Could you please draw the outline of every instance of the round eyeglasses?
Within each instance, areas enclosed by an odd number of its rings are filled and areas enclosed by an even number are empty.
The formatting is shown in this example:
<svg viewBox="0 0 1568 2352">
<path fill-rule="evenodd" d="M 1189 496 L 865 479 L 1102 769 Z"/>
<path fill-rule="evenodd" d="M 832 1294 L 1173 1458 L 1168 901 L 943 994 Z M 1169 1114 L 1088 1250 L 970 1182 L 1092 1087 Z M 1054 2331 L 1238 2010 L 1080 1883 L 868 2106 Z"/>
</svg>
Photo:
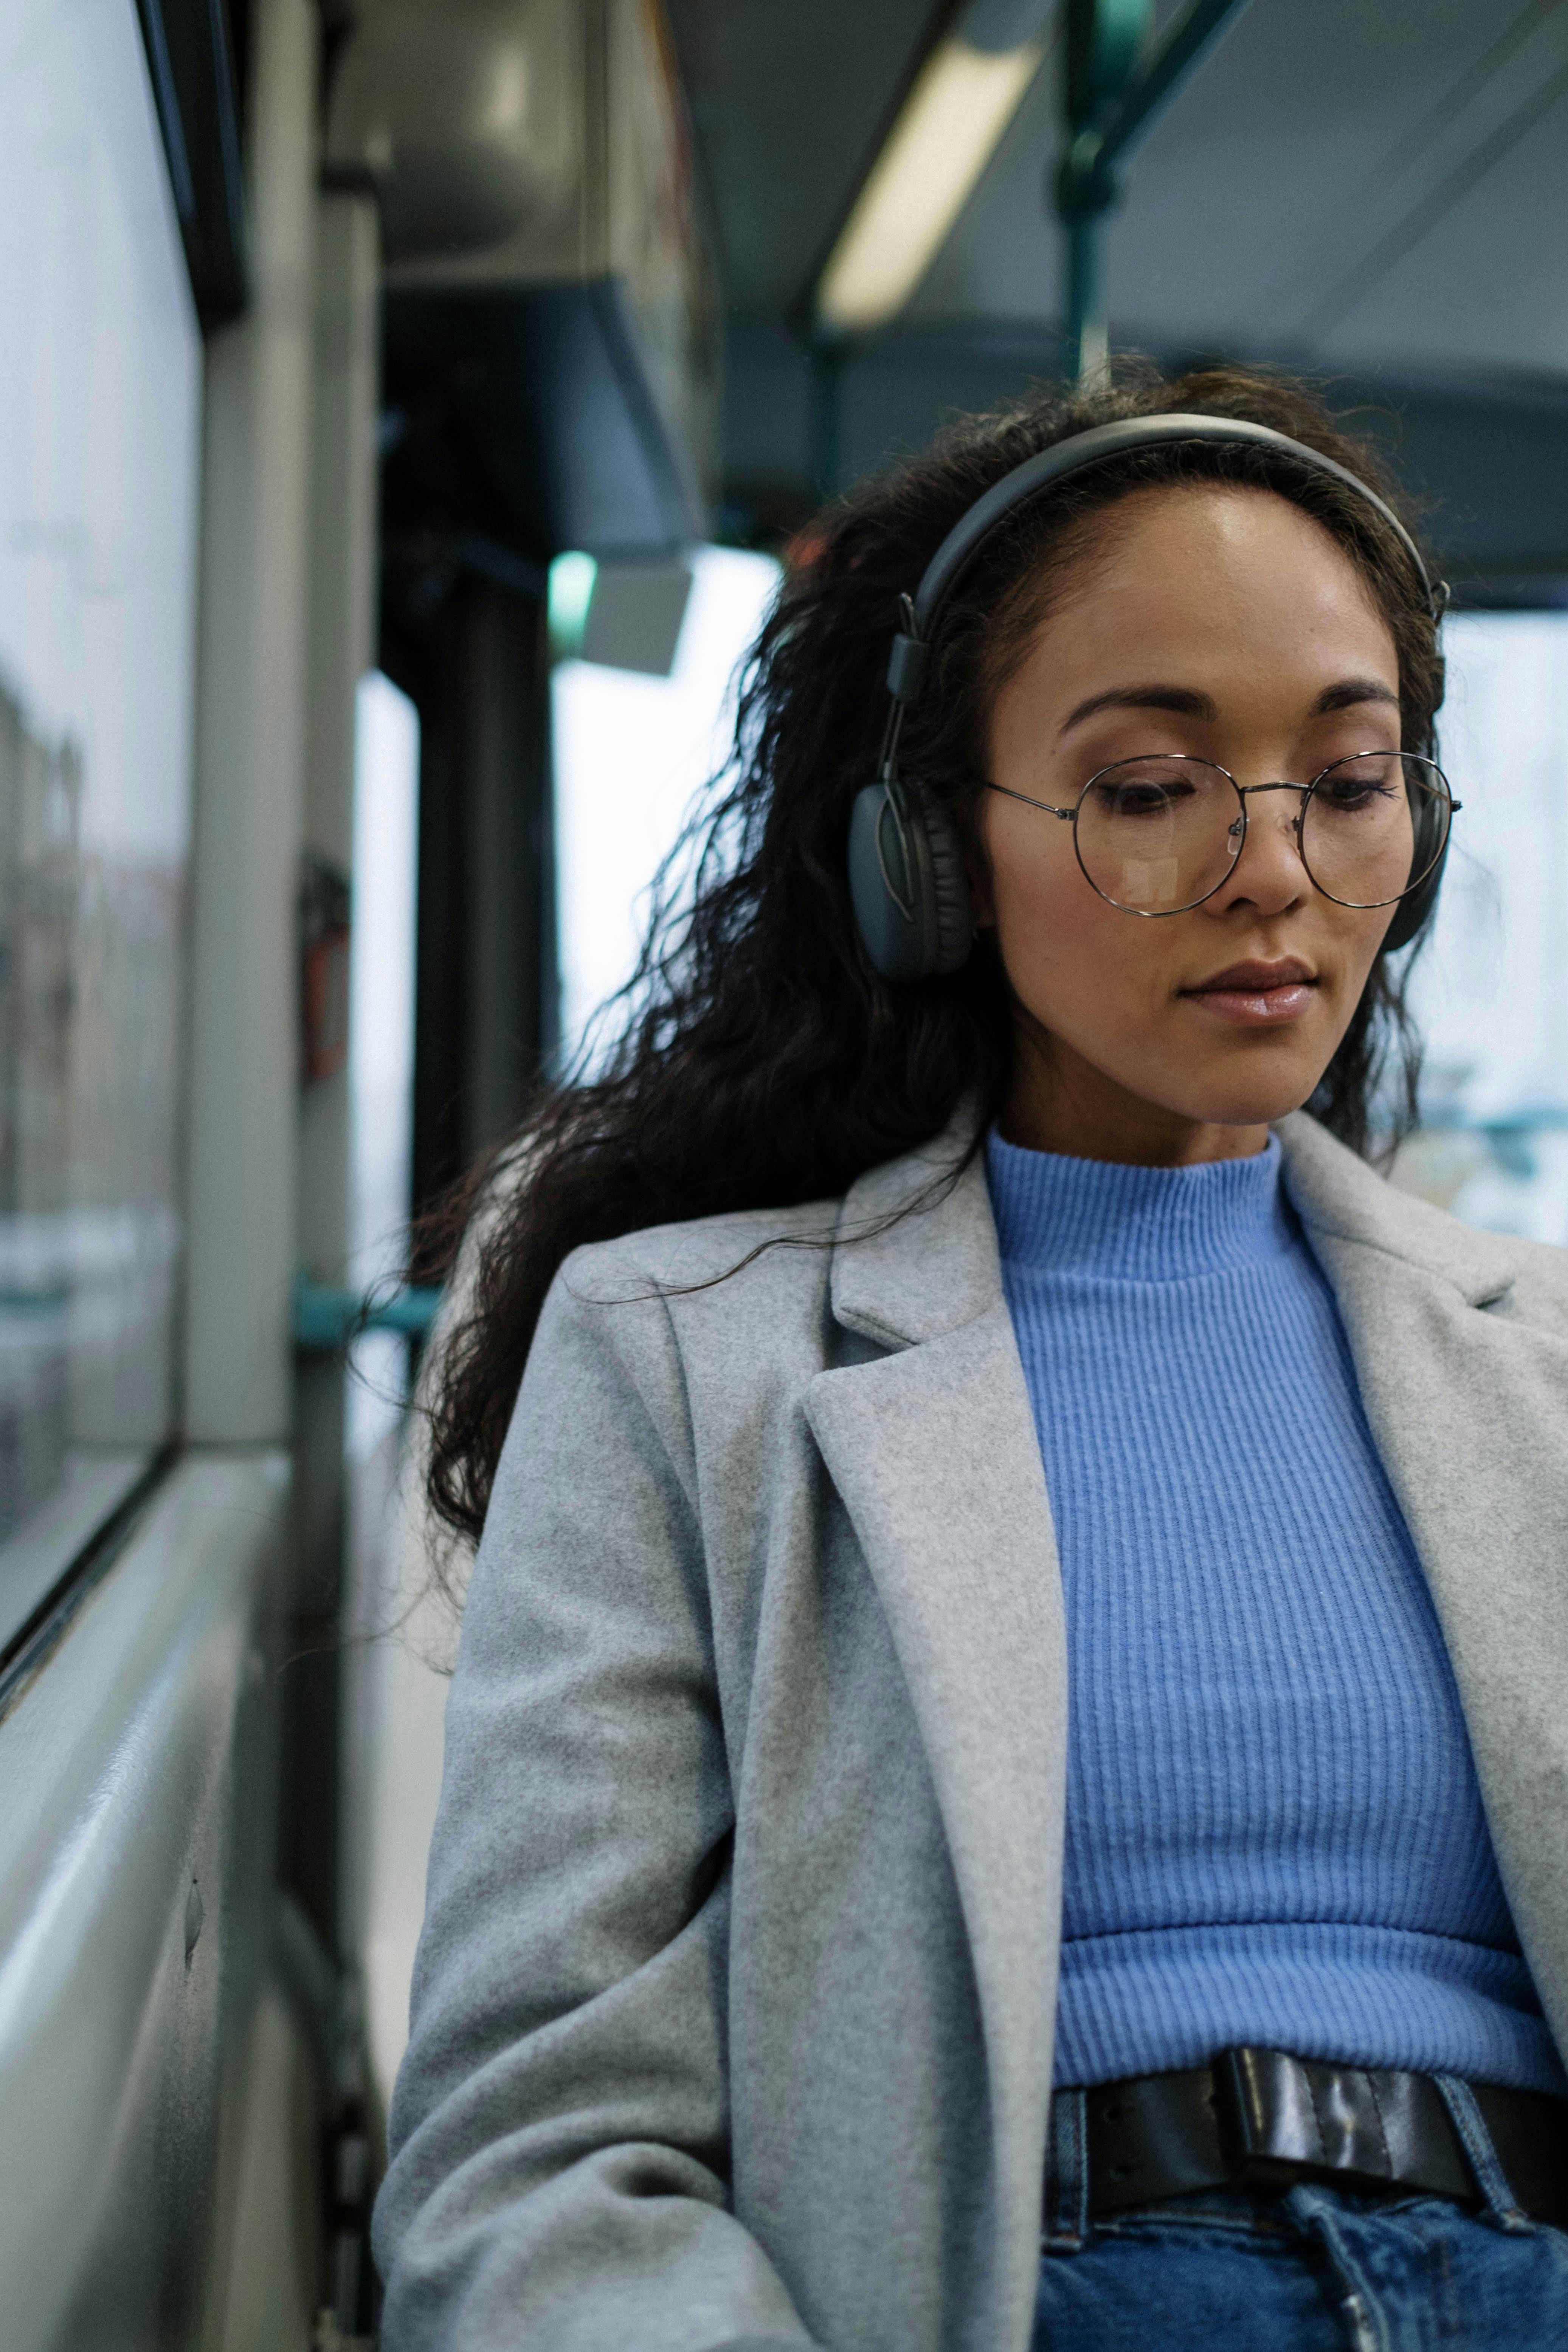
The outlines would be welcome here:
<svg viewBox="0 0 1568 2352">
<path fill-rule="evenodd" d="M 1432 761 L 1403 752 L 1368 751 L 1334 761 L 1307 785 L 1280 782 L 1241 787 L 1227 770 L 1188 754 L 1151 754 L 1114 762 L 1089 778 L 1072 806 L 1057 806 L 996 784 L 989 788 L 1073 824 L 1077 862 L 1096 893 L 1121 910 L 1150 918 L 1176 914 L 1201 905 L 1225 884 L 1246 844 L 1248 800 L 1261 793 L 1296 793 L 1301 804 L 1291 826 L 1307 876 L 1320 894 L 1347 908 L 1372 908 L 1393 905 L 1420 887 L 1442 858 L 1456 803 L 1441 770 Z"/>
</svg>

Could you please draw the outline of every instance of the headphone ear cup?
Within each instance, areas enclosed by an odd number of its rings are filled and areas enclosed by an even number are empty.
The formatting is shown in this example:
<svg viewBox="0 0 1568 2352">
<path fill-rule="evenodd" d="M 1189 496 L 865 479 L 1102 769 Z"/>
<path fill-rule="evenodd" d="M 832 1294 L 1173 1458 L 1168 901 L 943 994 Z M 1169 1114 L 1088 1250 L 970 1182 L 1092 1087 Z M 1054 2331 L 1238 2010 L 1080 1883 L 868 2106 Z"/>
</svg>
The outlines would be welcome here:
<svg viewBox="0 0 1568 2352">
<path fill-rule="evenodd" d="M 1398 903 L 1383 943 L 1383 954 L 1397 952 L 1413 942 L 1433 913 L 1442 881 L 1449 843 L 1447 837 L 1434 868 L 1416 890 Z M 1424 804 L 1417 818 L 1411 871 L 1419 872 L 1429 858 L 1445 821 L 1443 810 L 1434 802 Z"/>
<path fill-rule="evenodd" d="M 963 845 L 948 812 L 928 803 L 921 819 L 930 853 L 935 947 L 931 970 L 933 976 L 945 976 L 962 968 L 970 954 L 973 933 L 971 895 Z"/>
<path fill-rule="evenodd" d="M 848 880 L 859 935 L 872 966 L 883 979 L 898 983 L 946 975 L 959 969 L 968 957 L 973 929 L 969 891 L 962 846 L 951 820 L 910 782 L 881 781 L 860 790 L 853 805 L 848 846 Z"/>
</svg>

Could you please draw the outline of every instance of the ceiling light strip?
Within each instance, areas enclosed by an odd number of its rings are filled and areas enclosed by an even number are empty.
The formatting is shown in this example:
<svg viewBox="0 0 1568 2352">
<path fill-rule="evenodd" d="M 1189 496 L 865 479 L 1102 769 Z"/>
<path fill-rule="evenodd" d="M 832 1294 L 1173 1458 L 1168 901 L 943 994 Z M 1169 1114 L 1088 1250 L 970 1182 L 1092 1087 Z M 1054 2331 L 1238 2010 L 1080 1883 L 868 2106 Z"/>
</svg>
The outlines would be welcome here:
<svg viewBox="0 0 1568 2352">
<path fill-rule="evenodd" d="M 963 19 L 928 58 L 866 181 L 819 280 L 816 306 L 818 325 L 835 334 L 862 333 L 882 326 L 902 309 L 926 273 L 978 183 L 1051 46 L 1045 26 L 1010 48 L 990 49 L 964 37 Z"/>
</svg>

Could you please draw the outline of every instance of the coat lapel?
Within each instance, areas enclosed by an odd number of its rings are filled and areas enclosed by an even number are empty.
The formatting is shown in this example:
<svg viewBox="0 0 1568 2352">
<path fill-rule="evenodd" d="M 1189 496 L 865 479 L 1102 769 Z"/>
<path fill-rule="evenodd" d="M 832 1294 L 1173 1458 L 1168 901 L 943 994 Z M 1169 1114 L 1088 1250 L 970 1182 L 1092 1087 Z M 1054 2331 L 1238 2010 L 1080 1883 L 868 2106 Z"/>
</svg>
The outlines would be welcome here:
<svg viewBox="0 0 1568 2352">
<path fill-rule="evenodd" d="M 1052 2050 L 1066 1765 L 1066 1638 L 1057 1556 L 1034 1422 L 1001 1286 L 994 1223 L 979 1159 L 943 1187 L 953 1139 L 864 1179 L 847 1198 L 833 1275 L 837 1319 L 895 1350 L 879 1360 L 818 1376 L 805 1405 L 818 1447 L 852 1521 L 887 1614 L 930 1761 L 972 1949 L 987 2055 L 1000 2210 L 999 2342 L 1026 2341 L 1033 2301 Z M 937 1193 L 892 1224 L 886 1220 L 931 1190 Z"/>
<path fill-rule="evenodd" d="M 1451 1656 L 1501 1874 L 1523 1947 L 1559 2047 L 1568 2053 L 1568 1276 L 1550 1255 L 1499 1236 L 1479 1234 L 1394 1191 L 1300 1114 L 1281 1125 L 1289 1187 L 1341 1306 L 1370 1427 L 1419 1553 Z"/>
</svg>

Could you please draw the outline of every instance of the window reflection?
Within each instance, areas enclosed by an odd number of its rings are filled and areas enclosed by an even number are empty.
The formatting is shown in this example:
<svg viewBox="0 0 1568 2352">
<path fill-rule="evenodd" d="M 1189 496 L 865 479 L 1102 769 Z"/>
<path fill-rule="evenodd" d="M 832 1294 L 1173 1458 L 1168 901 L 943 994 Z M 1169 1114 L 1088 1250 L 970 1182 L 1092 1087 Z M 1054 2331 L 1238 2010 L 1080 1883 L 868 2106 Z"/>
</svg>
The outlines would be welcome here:
<svg viewBox="0 0 1568 2352">
<path fill-rule="evenodd" d="M 183 901 L 188 835 L 200 350 L 133 11 L 86 21 L 64 10 L 40 17 L 0 82 L 0 1644 L 76 1545 L 174 1428 Z"/>
</svg>

